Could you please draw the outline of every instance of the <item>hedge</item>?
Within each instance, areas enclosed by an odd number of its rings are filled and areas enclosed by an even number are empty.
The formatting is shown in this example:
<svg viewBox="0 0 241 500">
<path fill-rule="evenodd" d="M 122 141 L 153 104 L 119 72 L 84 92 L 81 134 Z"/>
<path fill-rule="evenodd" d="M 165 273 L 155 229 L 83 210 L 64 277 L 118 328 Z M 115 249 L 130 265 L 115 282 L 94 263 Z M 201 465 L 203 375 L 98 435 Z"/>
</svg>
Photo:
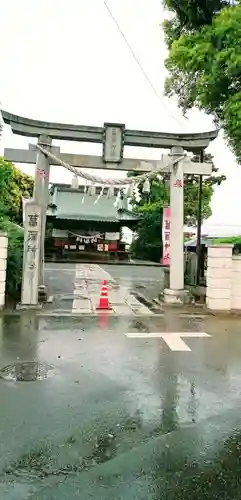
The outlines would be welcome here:
<svg viewBox="0 0 241 500">
<path fill-rule="evenodd" d="M 6 293 L 9 297 L 14 298 L 18 298 L 20 294 L 21 288 L 22 273 L 23 253 L 23 249 L 24 235 L 23 228 L 10 221 L 7 217 L 0 215 L 0 232 L 6 232 L 8 236 L 8 248 L 7 263 L 6 286 Z"/>
</svg>

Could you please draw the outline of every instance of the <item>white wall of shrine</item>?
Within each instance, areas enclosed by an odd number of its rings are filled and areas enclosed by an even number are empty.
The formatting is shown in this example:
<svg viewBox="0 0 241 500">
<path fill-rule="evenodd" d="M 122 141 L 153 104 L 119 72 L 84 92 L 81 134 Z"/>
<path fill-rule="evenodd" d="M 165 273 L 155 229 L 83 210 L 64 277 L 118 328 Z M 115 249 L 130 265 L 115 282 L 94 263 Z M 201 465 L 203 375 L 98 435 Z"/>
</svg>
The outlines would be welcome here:
<svg viewBox="0 0 241 500">
<path fill-rule="evenodd" d="M 229 311 L 234 310 L 241 311 L 241 255 L 233 255 L 233 245 L 213 245 L 208 248 L 207 279 L 206 302 L 208 309 L 219 311 Z"/>
<path fill-rule="evenodd" d="M 53 238 L 68 238 L 69 234 L 69 231 L 65 229 L 53 229 L 52 234 Z"/>
<path fill-rule="evenodd" d="M 68 230 L 57 229 L 53 229 L 52 234 L 53 238 L 68 238 L 69 233 Z"/>
<path fill-rule="evenodd" d="M 7 258 L 8 238 L 6 234 L 7 233 L 0 233 L 0 309 L 4 308 L 5 302 L 6 278 L 7 262 Z"/>
</svg>

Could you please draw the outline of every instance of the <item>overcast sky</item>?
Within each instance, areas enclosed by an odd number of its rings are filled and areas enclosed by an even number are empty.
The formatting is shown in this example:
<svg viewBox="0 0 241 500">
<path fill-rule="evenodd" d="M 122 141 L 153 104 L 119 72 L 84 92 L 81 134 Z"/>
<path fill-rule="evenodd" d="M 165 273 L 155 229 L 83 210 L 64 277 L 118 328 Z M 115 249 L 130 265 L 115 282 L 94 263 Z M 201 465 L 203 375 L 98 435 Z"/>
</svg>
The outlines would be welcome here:
<svg viewBox="0 0 241 500">
<path fill-rule="evenodd" d="M 1 62 L 0 98 L 2 108 L 15 114 L 41 120 L 101 126 L 107 121 L 125 123 L 128 128 L 146 129 L 160 131 L 206 131 L 214 128 L 211 118 L 195 111 L 190 113 L 188 121 L 183 118 L 174 101 L 163 97 L 163 89 L 165 76 L 164 63 L 166 52 L 161 25 L 164 15 L 161 0 L 107 0 L 109 5 L 146 72 L 160 95 L 160 100 L 148 84 L 110 16 L 102 0 L 20 0 L 9 0 L 1 5 Z M 226 232 L 225 225 L 230 224 L 234 232 L 241 232 L 241 215 L 238 209 L 240 196 L 241 172 L 221 136 L 210 147 L 216 164 L 229 179 L 215 193 L 212 204 L 213 215 L 208 224 Z M 5 125 L 1 145 L 1 154 L 4 147 L 28 147 L 29 140 L 12 134 L 9 127 Z M 61 151 L 98 154 L 102 151 L 99 145 L 61 142 Z M 159 150 L 125 148 L 125 156 L 157 159 L 161 154 Z M 71 175 L 62 168 L 52 167 L 51 172 L 51 181 L 71 181 Z M 24 171 L 33 173 L 33 166 L 20 166 Z"/>
</svg>

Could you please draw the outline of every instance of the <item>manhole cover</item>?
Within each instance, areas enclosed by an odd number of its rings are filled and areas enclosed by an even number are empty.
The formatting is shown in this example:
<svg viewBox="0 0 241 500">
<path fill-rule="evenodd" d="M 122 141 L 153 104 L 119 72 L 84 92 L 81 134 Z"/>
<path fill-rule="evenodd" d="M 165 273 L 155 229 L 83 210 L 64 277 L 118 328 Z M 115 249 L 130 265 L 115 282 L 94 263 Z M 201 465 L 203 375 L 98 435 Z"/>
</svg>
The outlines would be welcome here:
<svg viewBox="0 0 241 500">
<path fill-rule="evenodd" d="M 47 365 L 36 362 L 24 362 L 22 363 L 20 362 L 13 365 L 9 365 L 1 369 L 0 370 L 0 379 L 15 381 L 21 382 L 28 381 L 37 381 L 46 379 L 52 377 L 54 374 L 54 367 L 50 365 Z"/>
</svg>

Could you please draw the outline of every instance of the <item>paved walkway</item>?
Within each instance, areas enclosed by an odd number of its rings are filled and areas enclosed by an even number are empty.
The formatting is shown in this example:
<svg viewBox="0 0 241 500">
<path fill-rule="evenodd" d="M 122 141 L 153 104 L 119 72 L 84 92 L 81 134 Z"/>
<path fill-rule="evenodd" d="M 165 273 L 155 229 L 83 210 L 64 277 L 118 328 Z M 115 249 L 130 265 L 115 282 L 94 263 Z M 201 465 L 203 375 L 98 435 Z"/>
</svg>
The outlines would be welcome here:
<svg viewBox="0 0 241 500">
<path fill-rule="evenodd" d="M 74 288 L 74 297 L 72 308 L 72 313 L 77 314 L 97 314 L 96 308 L 99 302 L 101 287 L 104 279 L 108 281 L 108 292 L 110 304 L 112 309 L 109 313 L 120 315 L 152 315 L 153 313 L 145 306 L 138 301 L 133 295 L 129 293 L 128 288 L 117 283 L 108 272 L 98 265 L 94 264 L 77 264 L 76 268 Z"/>
<path fill-rule="evenodd" d="M 216 318 L 211 315 L 203 318 L 180 318 L 180 312 L 165 311 L 162 318 L 155 315 L 142 317 L 109 315 L 103 327 L 98 316 L 40 317 L 33 311 L 22 311 L 21 314 L 0 317 L 0 387 L 2 406 L 0 414 L 0 500 L 185 500 L 194 498 L 198 500 L 232 500 L 241 498 L 240 467 L 241 417 L 241 343 L 240 318 Z M 173 332 L 179 332 L 190 349 L 185 351 L 173 351 L 162 336 L 173 336 Z M 204 331 L 209 337 L 192 336 Z"/>
</svg>

